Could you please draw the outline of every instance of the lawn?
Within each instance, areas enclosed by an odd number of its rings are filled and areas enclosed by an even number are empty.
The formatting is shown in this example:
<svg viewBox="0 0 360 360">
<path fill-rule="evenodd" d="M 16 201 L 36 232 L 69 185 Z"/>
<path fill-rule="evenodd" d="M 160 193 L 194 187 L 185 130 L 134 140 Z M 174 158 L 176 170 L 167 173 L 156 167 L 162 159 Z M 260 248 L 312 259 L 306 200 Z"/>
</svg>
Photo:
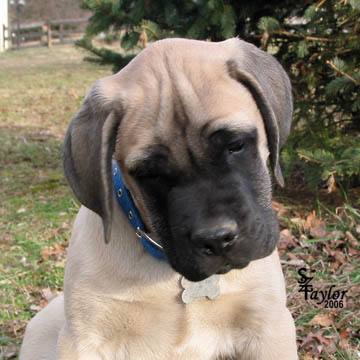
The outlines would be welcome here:
<svg viewBox="0 0 360 360">
<path fill-rule="evenodd" d="M 70 189 L 63 175 L 61 160 L 61 142 L 67 127 L 72 117 L 78 109 L 89 87 L 96 79 L 111 74 L 110 69 L 83 62 L 84 53 L 68 45 L 55 47 L 51 49 L 42 48 L 13 51 L 0 55 L 0 141 L 1 145 L 0 158 L 0 217 L 0 346 L 3 350 L 3 358 L 15 358 L 27 321 L 57 293 L 62 290 L 66 246 L 70 235 L 71 224 L 79 205 L 75 202 Z"/>
<path fill-rule="evenodd" d="M 40 48 L 9 52 L 0 55 L 0 216 L 0 359 L 16 359 L 26 323 L 57 294 L 62 291 L 65 258 L 72 222 L 79 206 L 75 200 L 63 175 L 61 160 L 61 142 L 70 120 L 79 107 L 88 88 L 96 79 L 111 74 L 110 69 L 81 61 L 85 54 L 69 45 L 51 48 Z M 328 196 L 321 191 L 314 193 L 290 183 L 286 191 L 276 193 L 274 207 L 278 212 L 282 230 L 279 245 L 287 285 L 289 307 L 296 321 L 299 347 L 301 359 L 339 359 L 354 360 L 360 357 L 359 331 L 360 327 L 360 277 L 359 244 L 360 229 L 359 192 L 355 189 L 346 197 L 339 190 Z M 336 308 L 325 308 L 325 301 L 319 305 L 315 299 L 305 300 L 305 293 L 300 291 L 298 270 L 306 266 L 308 276 L 313 276 L 312 284 L 315 291 L 346 291 L 341 306 L 337 298 Z"/>
</svg>

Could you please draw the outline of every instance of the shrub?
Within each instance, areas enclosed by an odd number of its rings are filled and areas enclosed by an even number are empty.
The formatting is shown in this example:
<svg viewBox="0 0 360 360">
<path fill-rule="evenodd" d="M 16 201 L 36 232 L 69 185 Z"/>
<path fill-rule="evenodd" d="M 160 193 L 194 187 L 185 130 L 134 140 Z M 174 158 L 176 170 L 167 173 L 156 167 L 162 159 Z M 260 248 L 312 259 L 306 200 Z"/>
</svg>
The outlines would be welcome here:
<svg viewBox="0 0 360 360">
<path fill-rule="evenodd" d="M 95 35 L 105 31 L 122 32 L 120 43 L 123 50 L 135 52 L 144 47 L 151 41 L 168 37 L 187 37 L 219 41 L 236 35 L 259 46 L 263 49 L 274 54 L 286 69 L 292 80 L 295 104 L 294 121 L 294 130 L 284 150 L 282 158 L 288 175 L 294 176 L 294 169 L 299 169 L 306 174 L 308 185 L 315 186 L 325 182 L 338 182 L 347 187 L 359 183 L 360 123 L 360 58 L 360 0 L 310 0 L 306 9 L 301 2 L 290 0 L 281 0 L 271 4 L 267 1 L 191 0 L 180 1 L 176 0 L 82 0 L 82 7 L 93 11 L 85 37 L 78 44 L 92 52 L 93 56 L 86 59 L 104 64 L 114 64 L 114 72 L 126 65 L 135 55 L 125 55 L 105 49 L 95 48 L 91 41 Z"/>
</svg>

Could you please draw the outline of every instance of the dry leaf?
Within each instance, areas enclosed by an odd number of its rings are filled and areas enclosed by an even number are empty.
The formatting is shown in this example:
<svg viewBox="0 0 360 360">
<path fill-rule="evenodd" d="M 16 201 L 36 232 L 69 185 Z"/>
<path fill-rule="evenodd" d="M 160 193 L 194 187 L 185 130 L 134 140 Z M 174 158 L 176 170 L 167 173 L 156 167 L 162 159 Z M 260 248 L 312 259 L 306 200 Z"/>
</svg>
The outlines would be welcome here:
<svg viewBox="0 0 360 360">
<path fill-rule="evenodd" d="M 322 222 L 310 228 L 310 234 L 313 238 L 317 239 L 321 238 L 325 238 L 328 234 L 327 229 L 326 231 L 326 226 L 325 222 Z"/>
<path fill-rule="evenodd" d="M 284 230 L 280 231 L 280 235 L 278 243 L 278 248 L 281 254 L 285 252 L 289 247 L 296 247 L 296 243 L 294 242 L 292 232 L 288 229 L 282 229 Z"/>
<path fill-rule="evenodd" d="M 328 178 L 327 183 L 327 189 L 328 193 L 332 193 L 333 192 L 337 189 L 336 186 L 336 182 L 335 178 L 333 174 L 330 174 L 332 175 Z"/>
<path fill-rule="evenodd" d="M 343 329 L 339 332 L 341 339 L 346 339 L 350 336 L 351 330 L 349 328 L 345 328 Z"/>
<path fill-rule="evenodd" d="M 347 259 L 345 253 L 340 250 L 336 250 L 334 255 L 335 259 L 339 261 L 341 263 L 346 263 L 347 261 Z"/>
<path fill-rule="evenodd" d="M 316 334 L 314 334 L 314 338 L 316 338 L 319 342 L 323 344 L 328 345 L 331 343 L 331 340 L 323 336 L 321 335 L 323 334 L 318 333 Z"/>
<path fill-rule="evenodd" d="M 283 204 L 276 201 L 272 201 L 272 205 L 274 209 L 277 213 L 279 217 L 280 217 L 287 213 L 288 209 L 288 208 L 283 205 Z"/>
<path fill-rule="evenodd" d="M 333 240 L 343 239 L 345 236 L 344 232 L 336 230 L 331 232 L 329 232 L 331 233 L 327 235 Z"/>
<path fill-rule="evenodd" d="M 349 343 L 347 339 L 345 338 L 343 339 L 341 339 L 338 344 L 341 348 L 348 352 L 352 351 L 351 350 L 350 344 Z"/>
<path fill-rule="evenodd" d="M 33 304 L 29 306 L 30 310 L 37 311 L 37 312 L 41 310 L 41 307 L 38 305 Z"/>
<path fill-rule="evenodd" d="M 321 352 L 323 348 L 321 344 L 326 343 L 324 344 L 330 343 L 330 340 L 323 337 L 322 334 L 324 331 L 324 329 L 320 329 L 317 333 L 313 334 L 313 333 L 308 334 L 301 344 L 299 348 L 300 349 L 305 349 L 313 355 L 319 355 Z"/>
<path fill-rule="evenodd" d="M 325 243 L 324 251 L 326 252 L 332 257 L 336 260 L 340 262 L 341 263 L 346 263 L 347 261 L 347 259 L 345 253 L 340 249 L 335 250 L 331 249 L 328 243 Z M 325 250 L 326 248 L 326 251 Z"/>
<path fill-rule="evenodd" d="M 310 322 L 310 324 L 323 326 L 325 327 L 330 326 L 334 324 L 334 317 L 331 313 L 327 312 L 323 313 L 320 313 L 314 316 L 314 317 Z"/>
<path fill-rule="evenodd" d="M 298 260 L 296 261 L 300 260 L 296 255 L 290 252 L 289 251 L 288 255 L 291 260 Z"/>
<path fill-rule="evenodd" d="M 351 247 L 349 247 L 348 250 L 348 252 L 350 256 L 354 256 L 358 254 L 358 251 L 355 249 Z"/>
<path fill-rule="evenodd" d="M 359 242 L 357 240 L 350 231 L 346 231 L 345 236 L 346 234 L 346 237 L 349 241 L 352 247 L 357 248 L 359 246 Z"/>
<path fill-rule="evenodd" d="M 55 290 L 54 292 L 48 287 L 46 288 L 45 288 L 40 291 L 43 298 L 48 302 L 50 302 L 53 298 L 57 296 L 57 292 Z"/>
<path fill-rule="evenodd" d="M 293 240 L 293 235 L 290 229 L 284 229 L 280 231 L 280 239 L 282 239 L 288 243 L 289 243 L 295 246 L 296 245 Z"/>
<path fill-rule="evenodd" d="M 309 231 L 311 227 L 315 226 L 317 224 L 316 217 L 316 213 L 314 209 L 307 217 L 305 223 L 305 229 Z"/>
<path fill-rule="evenodd" d="M 48 259 L 50 257 L 55 260 L 57 260 L 61 259 L 62 256 L 65 255 L 65 248 L 61 245 L 57 243 L 55 243 L 49 248 L 45 248 L 42 253 L 42 258 L 44 261 Z"/>
<path fill-rule="evenodd" d="M 334 271 L 338 269 L 340 265 L 340 262 L 338 261 L 334 261 L 336 262 L 331 262 L 329 266 L 329 270 L 333 272 Z"/>
<path fill-rule="evenodd" d="M 46 307 L 44 306 L 48 303 L 43 299 L 41 299 L 39 303 L 39 305 L 35 305 L 35 304 L 30 305 L 30 309 L 33 310 L 39 311 L 40 310 L 44 307 Z"/>
<path fill-rule="evenodd" d="M 44 261 L 46 261 L 48 258 L 50 254 L 48 249 L 46 249 L 42 251 L 41 256 Z"/>
<path fill-rule="evenodd" d="M 34 304 L 30 306 L 30 309 L 35 311 L 39 311 L 43 309 L 47 304 L 49 302 L 45 301 L 47 300 L 41 299 L 39 305 L 34 305 Z"/>
</svg>

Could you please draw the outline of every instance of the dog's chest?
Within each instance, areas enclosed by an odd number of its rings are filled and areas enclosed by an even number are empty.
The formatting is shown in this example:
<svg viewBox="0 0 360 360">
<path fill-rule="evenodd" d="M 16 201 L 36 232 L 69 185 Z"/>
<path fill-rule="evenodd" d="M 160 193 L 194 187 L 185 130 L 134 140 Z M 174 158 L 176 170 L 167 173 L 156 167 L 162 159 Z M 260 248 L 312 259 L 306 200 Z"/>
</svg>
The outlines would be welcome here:
<svg viewBox="0 0 360 360">
<path fill-rule="evenodd" d="M 231 359 L 235 352 L 235 340 L 239 329 L 233 326 L 234 314 L 232 310 L 226 309 L 227 304 L 222 301 L 213 301 L 205 299 L 199 299 L 188 305 L 178 303 L 167 303 L 160 300 L 151 304 L 123 304 L 118 313 L 122 313 L 119 322 L 114 323 L 112 341 L 99 344 L 98 352 L 102 353 L 104 359 L 129 360 L 127 359 L 156 360 L 206 360 Z M 116 315 L 113 311 L 112 320 L 115 320 Z"/>
<path fill-rule="evenodd" d="M 144 325 L 142 329 L 138 328 L 139 334 L 142 338 L 142 344 L 145 345 L 142 350 L 143 359 L 176 360 L 214 360 L 232 358 L 235 352 L 235 339 L 239 329 L 233 327 L 232 323 L 234 319 L 231 309 L 224 309 L 222 302 L 213 301 L 206 299 L 199 299 L 188 305 L 179 304 L 172 306 L 165 307 L 163 312 L 153 313 L 154 317 L 151 321 Z M 144 313 L 143 318 L 148 317 Z M 155 358 L 152 354 L 157 354 Z"/>
<path fill-rule="evenodd" d="M 193 322 L 188 325 L 186 336 L 182 343 L 175 347 L 174 352 L 175 359 L 193 359 L 212 360 L 230 358 L 235 354 L 234 340 L 234 332 L 228 328 L 218 328 L 205 323 Z"/>
<path fill-rule="evenodd" d="M 116 334 L 120 336 L 118 340 L 120 345 L 117 354 L 129 354 L 124 357 L 116 357 L 117 360 L 128 359 L 128 355 L 135 359 L 182 360 L 207 360 L 232 359 L 239 350 L 238 346 L 239 338 L 247 337 L 248 330 L 244 332 L 243 327 L 249 328 L 249 324 L 244 318 L 242 309 L 246 301 L 243 297 L 241 292 L 237 292 L 238 286 L 233 285 L 233 281 L 228 282 L 222 281 L 220 285 L 220 296 L 213 301 L 205 296 L 196 298 L 190 304 L 184 304 L 181 300 L 182 288 L 178 286 L 167 293 L 161 288 L 154 297 L 144 295 L 143 301 L 132 303 L 122 304 L 118 311 L 121 315 L 121 326 L 125 332 L 117 330 Z M 251 312 L 249 306 L 246 313 Z M 122 341 L 127 338 L 126 344 Z"/>
</svg>

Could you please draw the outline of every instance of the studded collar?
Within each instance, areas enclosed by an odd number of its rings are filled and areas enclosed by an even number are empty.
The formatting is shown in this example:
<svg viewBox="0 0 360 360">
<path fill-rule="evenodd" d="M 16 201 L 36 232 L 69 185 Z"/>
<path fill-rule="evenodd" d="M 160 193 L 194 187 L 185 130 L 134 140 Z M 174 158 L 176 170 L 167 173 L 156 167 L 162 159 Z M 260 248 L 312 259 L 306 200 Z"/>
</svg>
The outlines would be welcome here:
<svg viewBox="0 0 360 360">
<path fill-rule="evenodd" d="M 128 220 L 134 229 L 136 233 L 146 251 L 155 258 L 159 260 L 166 261 L 162 246 L 150 237 L 145 231 L 145 227 L 143 223 L 129 191 L 126 187 L 122 178 L 119 167 L 116 161 L 113 158 L 112 163 L 113 180 L 115 195 L 118 203 L 125 214 Z"/>
</svg>

